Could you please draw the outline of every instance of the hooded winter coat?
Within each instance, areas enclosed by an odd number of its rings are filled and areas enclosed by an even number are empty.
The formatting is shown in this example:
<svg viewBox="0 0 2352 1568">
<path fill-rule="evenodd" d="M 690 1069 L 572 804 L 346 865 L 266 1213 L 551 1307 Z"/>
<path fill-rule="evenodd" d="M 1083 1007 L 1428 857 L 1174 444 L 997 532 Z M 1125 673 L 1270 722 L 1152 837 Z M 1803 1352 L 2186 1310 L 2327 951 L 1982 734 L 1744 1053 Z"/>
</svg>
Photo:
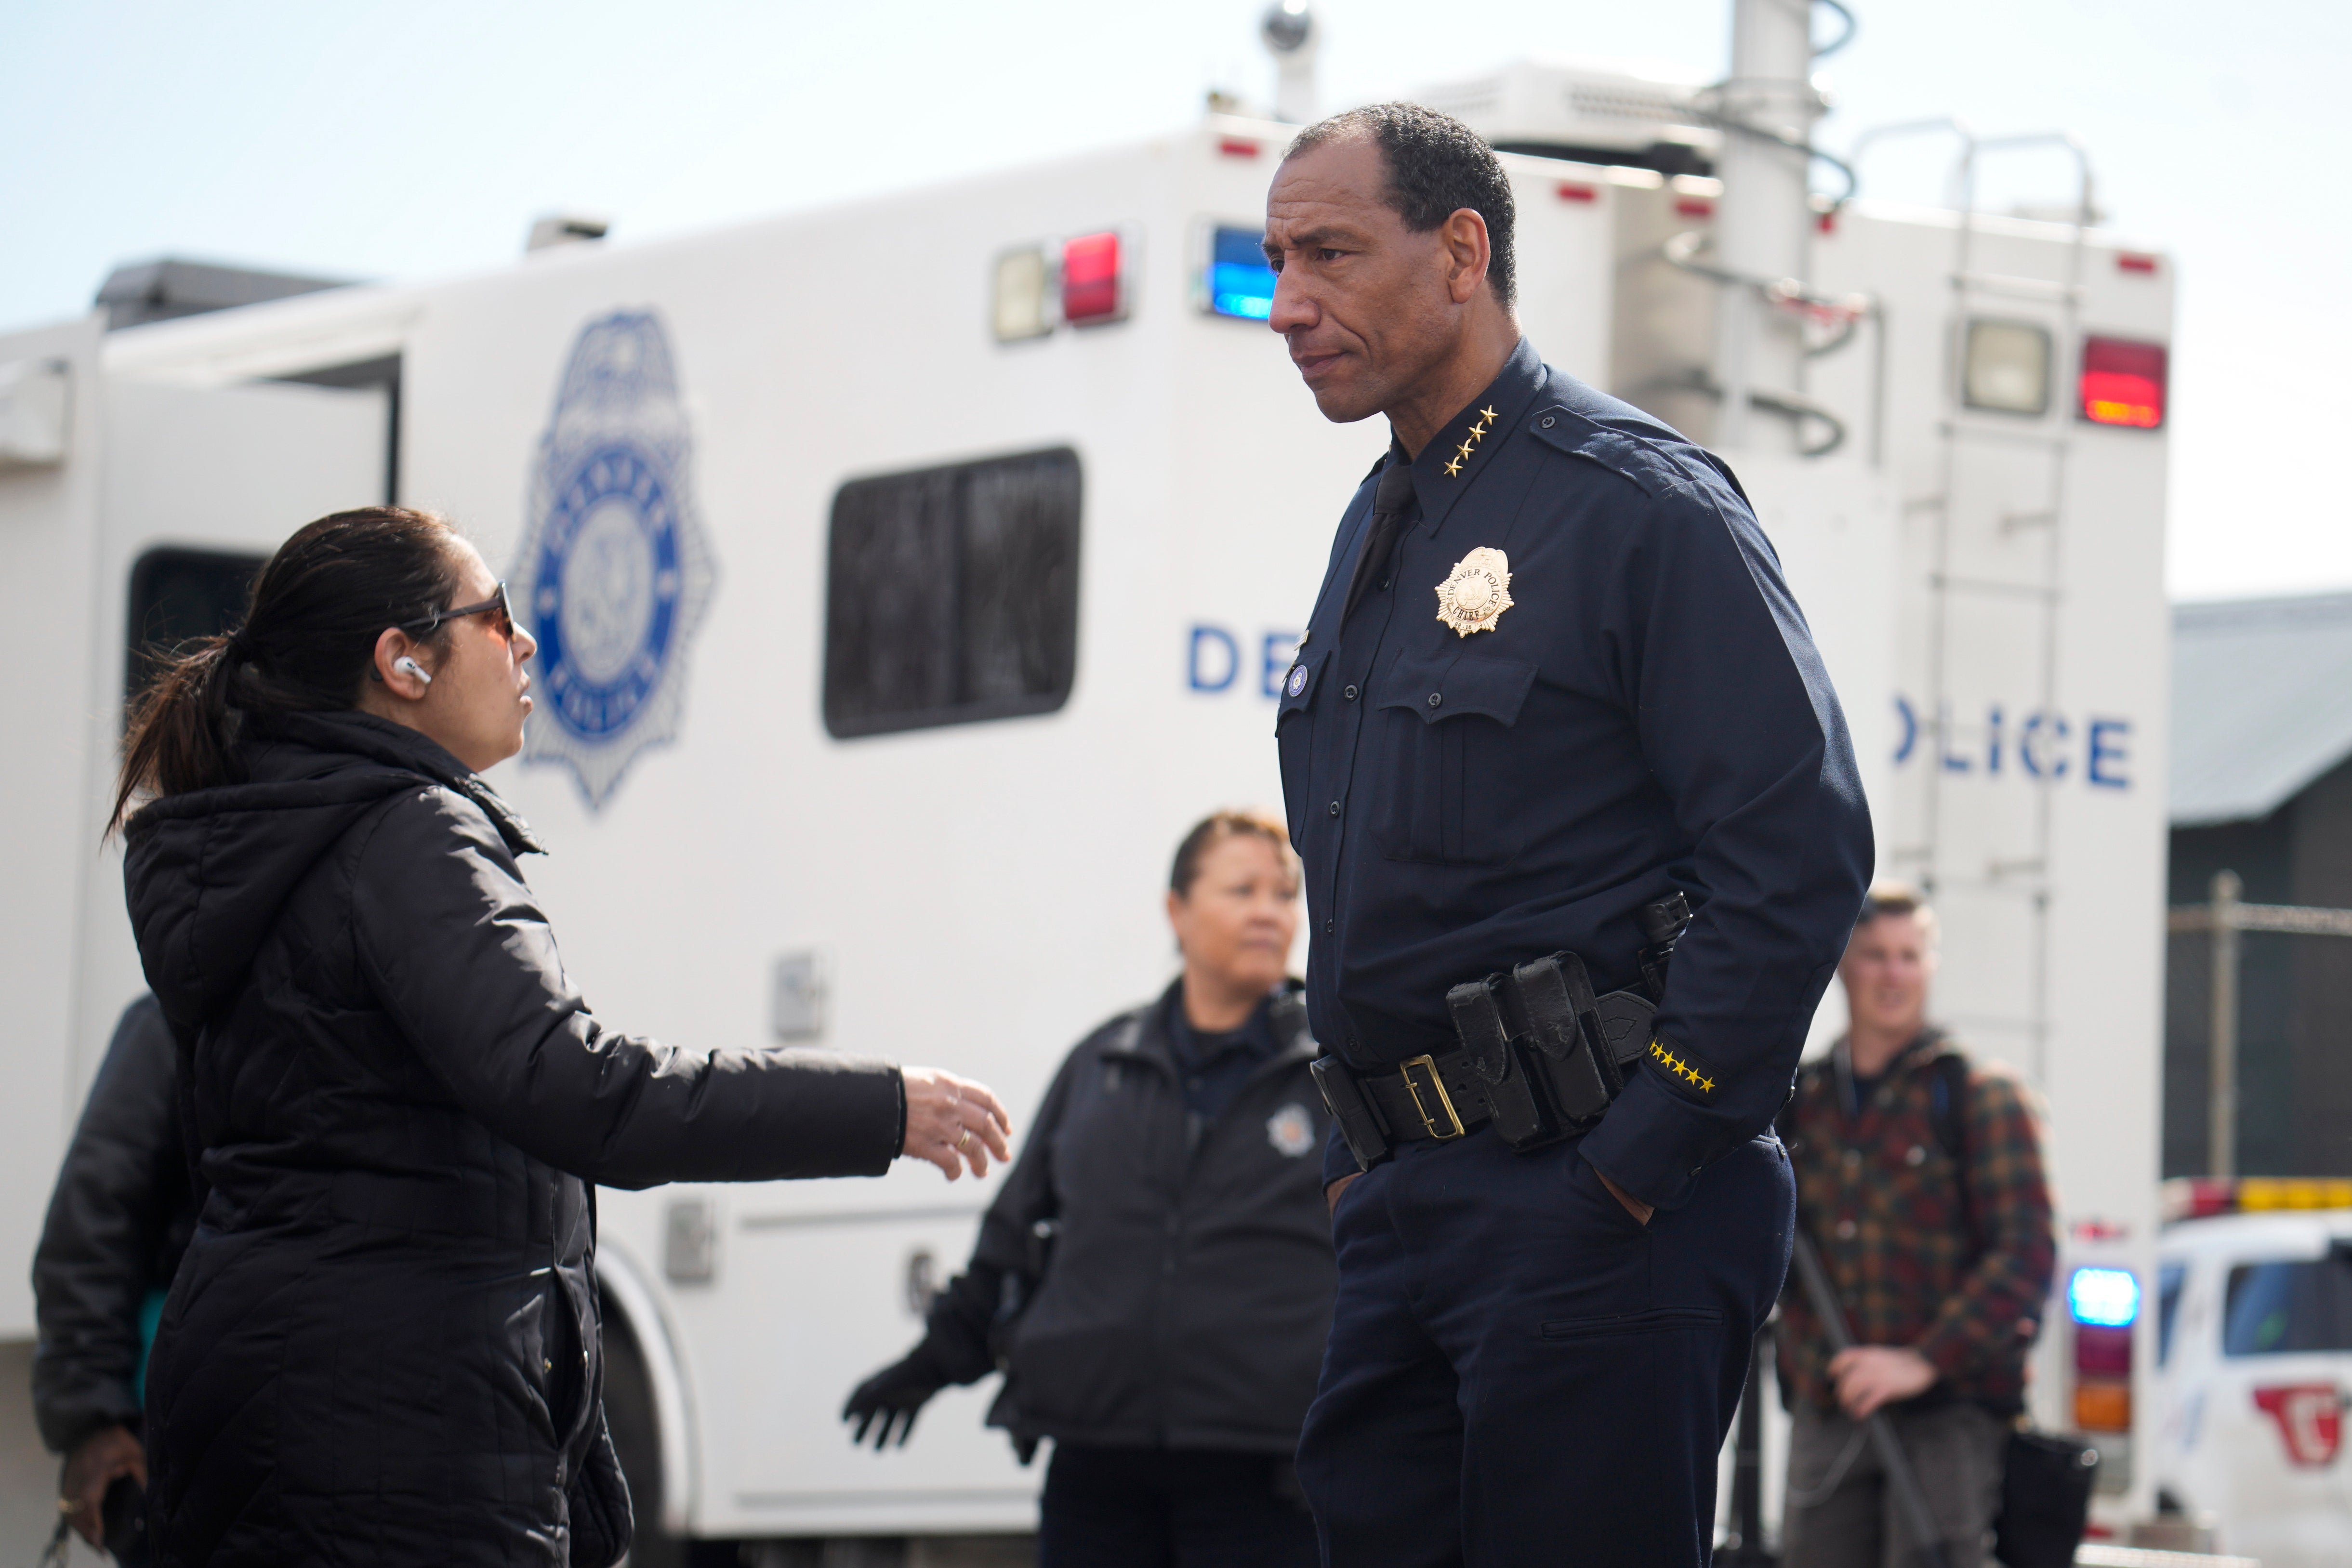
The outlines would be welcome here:
<svg viewBox="0 0 2352 1568">
<path fill-rule="evenodd" d="M 522 821 L 478 779 L 422 735 L 360 713 L 299 716 L 254 727 L 239 755 L 247 782 L 161 799 L 127 825 L 126 889 L 142 963 L 182 1049 L 183 1124 L 195 1154 L 201 1218 L 164 1308 L 147 1375 L 151 1519 L 158 1563 L 609 1564 L 628 1544 L 627 1499 L 604 1425 L 592 1182 L 635 1188 L 678 1179 L 741 1180 L 882 1173 L 903 1141 L 904 1092 L 895 1067 L 826 1053 L 681 1051 L 607 1029 L 572 986 L 516 860 L 538 848 Z"/>
<path fill-rule="evenodd" d="M 1295 982 L 1272 998 L 1269 1020 L 1276 1045 L 1213 1118 L 1189 1111 L 1169 1021 L 1181 1004 L 1180 979 L 1155 1003 L 1112 1019 L 1083 1040 L 1061 1065 L 1029 1129 L 1024 1151 L 983 1219 L 971 1261 L 931 1305 L 924 1350 L 945 1379 L 968 1384 L 1002 1366 L 1006 1385 L 988 1416 L 1026 1452 L 1042 1437 L 1075 1445 L 1291 1454 L 1316 1388 L 1337 1282 L 1320 1166 L 1328 1117 L 1308 1068 L 1318 1052 Z"/>
</svg>

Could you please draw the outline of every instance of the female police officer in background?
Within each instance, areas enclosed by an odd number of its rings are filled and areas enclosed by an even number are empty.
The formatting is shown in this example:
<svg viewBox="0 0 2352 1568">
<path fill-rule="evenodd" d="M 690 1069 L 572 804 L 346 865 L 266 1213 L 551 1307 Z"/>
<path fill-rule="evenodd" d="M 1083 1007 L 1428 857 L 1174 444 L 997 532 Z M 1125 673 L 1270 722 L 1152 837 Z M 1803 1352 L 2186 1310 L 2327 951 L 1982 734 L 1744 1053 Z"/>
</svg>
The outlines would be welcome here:
<svg viewBox="0 0 2352 1568">
<path fill-rule="evenodd" d="M 1324 1129 L 1297 983 L 1285 977 L 1298 916 L 1298 872 L 1283 827 L 1271 818 L 1225 811 L 1199 823 L 1177 851 L 1166 902 L 1184 969 L 1157 1001 L 1110 1019 L 1077 1044 L 1052 1081 L 1019 1161 L 985 1217 L 969 1268 L 934 1300 L 923 1341 L 851 1395 L 845 1415 L 879 1446 L 905 1439 L 921 1406 L 942 1386 L 1007 1371 L 989 1422 L 1008 1428 L 1025 1459 L 1043 1437 L 1055 1440 L 1041 1502 L 1040 1568 L 1315 1564 L 1317 1542 L 1289 1462 L 1318 1372 L 1336 1277 L 1318 1166 Z"/>
<path fill-rule="evenodd" d="M 322 517 L 292 536 L 259 573 L 246 625 L 177 663 L 155 687 L 127 736 L 116 819 L 128 815 L 126 885 L 142 963 L 183 1052 L 182 1114 L 198 1159 L 201 1217 L 163 1312 L 146 1381 L 151 1517 L 157 1562 L 610 1564 L 628 1545 L 629 1508 L 604 1424 L 591 1182 L 636 1188 L 664 1182 L 879 1174 L 903 1151 L 957 1175 L 1006 1156 L 1003 1111 L 985 1088 L 940 1072 L 825 1054 L 677 1050 L 606 1028 L 571 985 L 517 861 L 539 846 L 478 774 L 520 750 L 534 644 L 477 552 L 437 517 L 394 507 Z"/>
</svg>

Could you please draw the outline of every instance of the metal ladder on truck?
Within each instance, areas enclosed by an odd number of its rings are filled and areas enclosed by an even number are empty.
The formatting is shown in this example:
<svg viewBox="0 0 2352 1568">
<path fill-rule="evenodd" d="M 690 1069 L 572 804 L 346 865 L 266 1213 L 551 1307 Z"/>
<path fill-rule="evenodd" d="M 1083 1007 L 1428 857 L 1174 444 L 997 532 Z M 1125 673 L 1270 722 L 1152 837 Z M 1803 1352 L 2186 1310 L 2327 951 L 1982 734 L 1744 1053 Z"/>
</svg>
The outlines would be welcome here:
<svg viewBox="0 0 2352 1568">
<path fill-rule="evenodd" d="M 2022 1015 L 1955 1017 L 1961 1027 L 2023 1037 L 2032 1077 L 2042 1082 L 2047 1066 L 2053 789 L 2035 789 L 2025 841 L 1971 855 L 1951 841 L 1946 791 L 1956 742 L 1969 741 L 1979 757 L 1997 756 L 1996 718 L 1974 725 L 1955 722 L 1952 648 L 1955 605 L 1967 600 L 2023 601 L 2034 609 L 2034 701 L 2041 715 L 2057 712 L 2066 487 L 2074 437 L 2070 420 L 2052 430 L 2020 428 L 1969 408 L 1964 393 L 1968 326 L 1986 305 L 2024 301 L 2058 308 L 2048 369 L 2049 396 L 2060 396 L 2060 367 L 2078 351 L 2088 231 L 2095 220 L 2093 175 L 2085 151 L 2072 136 L 2059 131 L 1982 138 L 1958 119 L 1941 118 L 1876 128 L 1860 137 L 1847 159 L 1856 166 L 1871 144 L 1900 136 L 1941 132 L 1957 138 L 1960 147 L 1950 178 L 1958 209 L 1934 488 L 1904 501 L 1905 515 L 1930 519 L 1926 691 L 1918 739 L 1927 749 L 1917 837 L 1891 850 L 1891 859 L 1908 863 L 1924 894 L 1965 890 L 2011 897 L 2026 923 L 2027 975 Z M 1986 153 L 2056 147 L 2071 154 L 2079 178 L 2063 277 L 2054 279 L 1988 273 L 1979 264 L 1978 171 Z M 1986 517 L 1962 517 L 1966 482 L 1998 451 L 2030 454 L 2040 465 L 2039 499 Z M 1955 568 L 1955 540 L 1967 527 L 1989 527 L 2007 539 L 2032 532 L 2040 538 L 2039 570 L 2028 580 L 1973 575 Z"/>
</svg>

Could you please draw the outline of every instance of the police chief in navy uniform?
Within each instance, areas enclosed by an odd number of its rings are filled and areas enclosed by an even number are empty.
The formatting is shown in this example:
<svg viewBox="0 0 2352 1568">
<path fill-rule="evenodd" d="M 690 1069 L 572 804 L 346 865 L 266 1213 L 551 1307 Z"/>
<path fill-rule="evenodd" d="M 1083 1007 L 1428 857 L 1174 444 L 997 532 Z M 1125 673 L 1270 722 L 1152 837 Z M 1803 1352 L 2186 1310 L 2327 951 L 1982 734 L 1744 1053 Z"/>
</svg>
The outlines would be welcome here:
<svg viewBox="0 0 2352 1568">
<path fill-rule="evenodd" d="M 1355 1103 L 1364 1146 L 1333 1138 L 1325 1166 L 1341 1278 L 1327 1357 L 1298 1456 L 1328 1564 L 1700 1565 L 1709 1559 L 1717 1456 L 1789 1256 L 1794 1188 L 1770 1122 L 1786 1099 L 1811 1018 L 1851 931 L 1873 864 L 1872 837 L 1841 708 L 1770 546 L 1731 472 L 1671 428 L 1545 364 L 1515 323 L 1511 191 L 1493 152 L 1460 122 L 1411 105 L 1381 105 L 1323 120 L 1294 141 L 1270 188 L 1265 247 L 1279 277 L 1270 319 L 1327 418 L 1389 417 L 1392 445 L 1348 507 L 1276 722 L 1290 829 L 1306 865 L 1311 937 L 1307 1000 L 1327 1095 Z M 1558 1061 L 1608 1080 L 1597 1107 L 1560 1097 L 1532 1052 L 1543 976 L 1563 1022 L 1545 1040 L 1596 1041 Z M 1603 1050 L 1591 997 L 1639 1019 L 1638 1035 Z M 1503 999 L 1495 1048 L 1481 1052 L 1463 1015 L 1490 996 Z M 1657 915 L 1688 907 L 1678 946 Z"/>
</svg>

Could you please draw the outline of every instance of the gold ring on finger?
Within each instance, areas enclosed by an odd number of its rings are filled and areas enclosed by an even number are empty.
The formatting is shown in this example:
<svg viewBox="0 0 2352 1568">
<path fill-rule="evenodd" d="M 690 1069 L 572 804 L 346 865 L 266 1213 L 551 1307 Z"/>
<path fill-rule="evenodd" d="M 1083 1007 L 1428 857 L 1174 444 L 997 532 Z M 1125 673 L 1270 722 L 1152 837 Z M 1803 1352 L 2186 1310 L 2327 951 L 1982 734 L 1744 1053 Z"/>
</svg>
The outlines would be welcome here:
<svg viewBox="0 0 2352 1568">
<path fill-rule="evenodd" d="M 967 1127 L 961 1132 L 959 1137 L 954 1145 L 958 1150 L 962 1150 L 968 1146 L 971 1137 L 971 1130 Z"/>
</svg>

